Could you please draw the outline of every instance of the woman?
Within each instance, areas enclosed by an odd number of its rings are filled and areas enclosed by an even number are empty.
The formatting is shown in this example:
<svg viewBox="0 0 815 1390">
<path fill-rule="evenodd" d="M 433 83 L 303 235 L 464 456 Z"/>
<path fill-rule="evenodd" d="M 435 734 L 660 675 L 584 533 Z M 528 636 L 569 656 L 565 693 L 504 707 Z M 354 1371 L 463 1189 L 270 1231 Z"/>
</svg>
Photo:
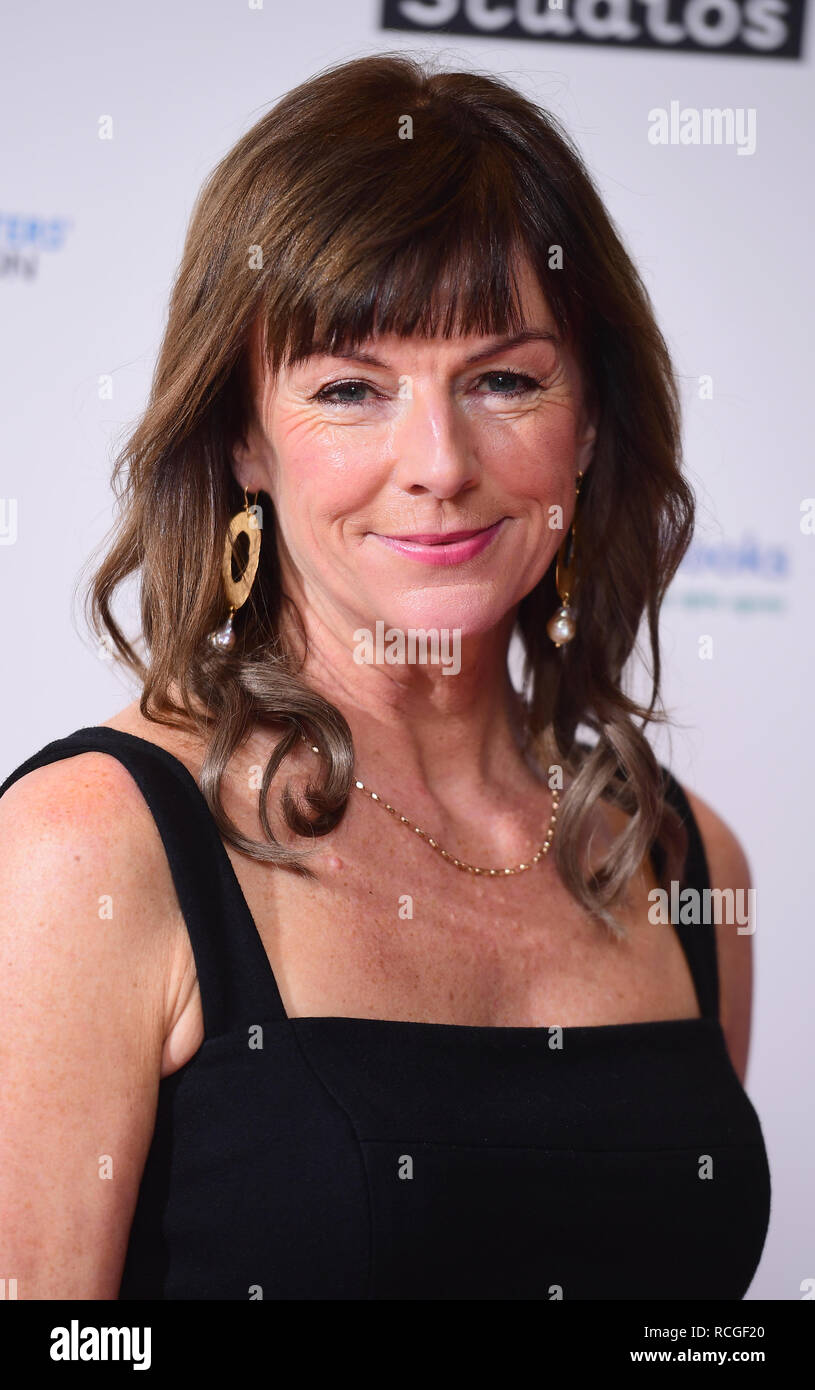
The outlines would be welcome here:
<svg viewBox="0 0 815 1390">
<path fill-rule="evenodd" d="M 659 604 L 692 535 L 693 497 L 680 471 L 678 409 L 669 358 L 644 289 L 576 152 L 550 117 L 500 81 L 384 55 L 336 66 L 290 93 L 229 152 L 208 180 L 194 211 L 148 407 L 116 470 L 127 470 L 117 537 L 93 581 L 92 620 L 141 680 L 140 698 L 110 719 L 55 741 L 21 764 L 3 784 L 4 1132 L 18 1163 L 2 1165 L 3 1267 L 18 1271 L 19 1297 L 199 1299 L 742 1298 L 762 1252 L 769 1211 L 769 1174 L 759 1122 L 744 1090 L 750 1011 L 750 938 L 731 926 L 656 922 L 653 889 L 747 887 L 747 861 L 728 827 L 657 764 L 643 730 L 659 713 Z M 622 686 L 643 614 L 652 646 L 653 699 L 641 709 Z M 142 656 L 112 617 L 111 596 L 132 572 L 141 578 Z M 507 676 L 512 634 L 524 653 L 523 681 Z"/>
</svg>

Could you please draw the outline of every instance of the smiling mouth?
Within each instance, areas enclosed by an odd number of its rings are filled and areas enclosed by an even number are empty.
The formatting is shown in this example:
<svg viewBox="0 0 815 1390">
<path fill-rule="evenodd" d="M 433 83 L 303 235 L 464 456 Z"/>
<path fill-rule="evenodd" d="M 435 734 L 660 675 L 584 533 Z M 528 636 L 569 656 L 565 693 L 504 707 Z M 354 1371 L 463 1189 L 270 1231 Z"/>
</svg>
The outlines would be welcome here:
<svg viewBox="0 0 815 1390">
<path fill-rule="evenodd" d="M 491 526 L 487 527 L 443 533 L 415 533 L 382 537 L 383 539 L 387 539 L 423 545 L 449 545 L 460 541 L 467 540 L 491 530 Z M 501 523 L 492 524 L 496 526 Z"/>
<path fill-rule="evenodd" d="M 401 535 L 388 535 L 372 532 L 372 536 L 383 544 L 407 557 L 432 564 L 447 565 L 459 564 L 472 559 L 484 551 L 499 532 L 507 518 L 503 517 L 487 527 L 446 532 L 424 533 L 412 533 Z"/>
</svg>

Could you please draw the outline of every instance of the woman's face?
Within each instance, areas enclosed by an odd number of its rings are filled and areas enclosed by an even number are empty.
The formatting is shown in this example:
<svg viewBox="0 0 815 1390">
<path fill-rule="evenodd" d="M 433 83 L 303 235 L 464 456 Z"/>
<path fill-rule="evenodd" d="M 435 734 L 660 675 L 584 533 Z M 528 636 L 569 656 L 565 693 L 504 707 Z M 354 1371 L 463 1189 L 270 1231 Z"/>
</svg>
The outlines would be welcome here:
<svg viewBox="0 0 815 1390">
<path fill-rule="evenodd" d="M 311 615 L 348 639 L 361 626 L 373 631 L 378 620 L 393 628 L 461 629 L 463 639 L 495 630 L 546 572 L 564 535 L 574 508 L 576 473 L 588 467 L 595 430 L 584 417 L 577 366 L 561 341 L 541 290 L 527 266 L 521 282 L 527 340 L 514 343 L 502 337 L 409 338 L 380 334 L 348 356 L 317 355 L 260 381 L 254 356 L 258 425 L 235 451 L 236 477 L 251 492 L 264 489 L 275 502 L 285 587 Z"/>
</svg>

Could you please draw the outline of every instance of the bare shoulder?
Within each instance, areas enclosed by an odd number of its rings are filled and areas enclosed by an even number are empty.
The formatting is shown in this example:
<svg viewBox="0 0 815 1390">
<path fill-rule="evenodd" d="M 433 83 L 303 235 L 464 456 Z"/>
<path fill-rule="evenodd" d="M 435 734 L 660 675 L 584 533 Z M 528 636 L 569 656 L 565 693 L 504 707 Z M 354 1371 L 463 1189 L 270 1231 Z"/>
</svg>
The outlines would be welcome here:
<svg viewBox="0 0 815 1390">
<path fill-rule="evenodd" d="M 154 1123 L 166 1026 L 172 947 L 166 919 L 166 863 L 152 816 L 129 772 L 112 755 L 88 751 L 30 770 L 10 785 L 0 799 L 0 1169 L 0 1259 L 19 1276 L 20 1298 L 116 1298 L 132 1219 Z"/>
<path fill-rule="evenodd" d="M 38 767 L 15 780 L 0 799 L 0 832 L 6 849 L 23 841 L 28 861 L 33 864 L 39 857 L 51 855 L 61 845 L 75 851 L 74 857 L 99 870 L 119 856 L 122 868 L 129 865 L 129 877 L 134 887 L 148 895 L 148 903 L 156 897 L 156 872 L 164 865 L 169 879 L 170 875 L 157 826 L 140 788 L 126 767 L 113 754 L 89 749 Z"/>
<path fill-rule="evenodd" d="M 741 1081 L 745 1080 L 749 1050 L 752 1000 L 753 958 L 751 933 L 738 933 L 738 924 L 721 921 L 716 926 L 721 1022 L 734 1067 Z M 708 803 L 687 788 L 683 787 L 697 822 L 707 858 L 711 888 L 743 890 L 742 901 L 746 901 L 747 890 L 752 887 L 751 871 L 744 848 L 729 825 Z"/>
<path fill-rule="evenodd" d="M 150 807 L 132 774 L 115 755 L 91 749 L 35 768 L 16 780 L 0 798 L 0 855 L 7 875 L 14 877 L 15 913 L 38 914 L 45 884 L 51 884 L 51 929 L 67 930 L 68 913 L 58 913 L 58 902 L 85 902 L 87 911 L 75 923 L 78 932 L 85 922 L 94 941 L 93 923 L 107 922 L 100 962 L 112 983 L 117 972 L 130 979 L 135 961 L 144 972 L 143 986 L 161 1015 L 162 1038 L 171 1026 L 187 937 L 166 852 Z"/>
<path fill-rule="evenodd" d="M 129 811 L 138 817 L 138 804 L 144 800 L 135 781 L 121 762 L 111 754 L 96 750 L 86 750 L 46 763 L 27 772 L 12 783 L 0 799 L 0 811 L 11 829 L 16 817 L 11 807 L 40 819 L 44 830 L 57 828 L 62 825 L 81 827 L 86 821 L 92 825 L 95 813 L 104 806 L 104 813 L 109 815 L 112 810 L 121 809 L 123 819 Z M 78 813 L 82 819 L 77 823 Z"/>
</svg>

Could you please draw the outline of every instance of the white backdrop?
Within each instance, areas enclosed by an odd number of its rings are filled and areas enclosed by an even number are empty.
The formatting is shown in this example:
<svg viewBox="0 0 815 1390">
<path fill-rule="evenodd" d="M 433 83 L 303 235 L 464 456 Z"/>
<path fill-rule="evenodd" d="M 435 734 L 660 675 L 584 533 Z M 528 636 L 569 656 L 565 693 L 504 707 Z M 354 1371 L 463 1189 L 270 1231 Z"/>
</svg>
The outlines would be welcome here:
<svg viewBox="0 0 815 1390">
<path fill-rule="evenodd" d="M 259 9 L 241 0 L 146 0 L 118 6 L 103 0 L 17 4 L 4 11 L 0 101 L 5 150 L 0 210 L 1 370 L 0 557 L 6 660 L 0 754 L 0 778 L 50 739 L 109 717 L 137 694 L 110 663 L 100 660 L 72 597 L 80 567 L 112 521 L 111 457 L 143 406 L 193 197 L 214 163 L 280 94 L 331 62 L 379 50 L 405 48 L 504 76 L 566 121 L 643 274 L 684 385 L 686 467 L 700 502 L 697 541 L 670 592 L 664 613 L 665 701 L 679 725 L 658 750 L 681 780 L 711 803 L 743 841 L 752 867 L 758 910 L 753 1038 L 747 1088 L 762 1121 L 774 1185 L 770 1231 L 749 1298 L 796 1299 L 815 1269 L 812 1187 L 813 915 L 807 888 L 815 765 L 809 733 L 814 672 L 812 615 L 815 537 L 802 526 L 801 504 L 815 496 L 815 471 L 808 431 L 813 390 L 812 149 L 815 89 L 811 61 L 580 46 L 504 38 L 383 32 L 379 0 L 269 0 Z M 683 107 L 755 110 L 756 152 L 743 157 L 732 144 L 656 145 L 649 142 L 649 111 Z M 98 122 L 112 116 L 114 139 L 98 139 Z M 700 636 L 713 637 L 712 659 L 700 658 Z M 113 398 L 100 398 L 99 379 L 112 376 Z"/>
</svg>

